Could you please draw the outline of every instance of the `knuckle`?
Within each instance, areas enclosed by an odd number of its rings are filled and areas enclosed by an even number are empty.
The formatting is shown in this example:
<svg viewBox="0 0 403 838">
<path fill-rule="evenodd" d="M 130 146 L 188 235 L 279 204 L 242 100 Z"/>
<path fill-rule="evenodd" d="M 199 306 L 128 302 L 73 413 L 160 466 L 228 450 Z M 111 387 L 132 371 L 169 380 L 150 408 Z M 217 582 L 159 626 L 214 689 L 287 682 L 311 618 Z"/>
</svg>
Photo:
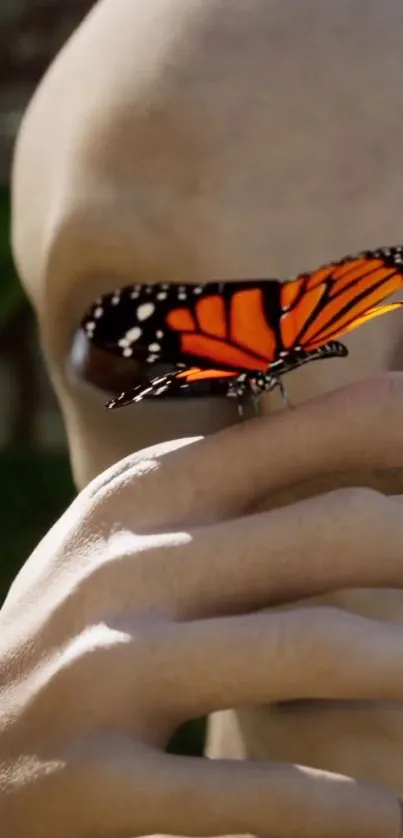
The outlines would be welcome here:
<svg viewBox="0 0 403 838">
<path fill-rule="evenodd" d="M 343 549 L 353 557 L 356 550 L 361 551 L 366 543 L 367 549 L 372 539 L 385 531 L 385 524 L 390 520 L 389 501 L 385 496 L 370 487 L 363 486 L 345 487 L 334 490 L 321 500 L 324 504 L 325 518 L 327 522 L 325 535 L 327 539 L 329 526 L 333 534 L 333 543 L 337 551 Z"/>
<path fill-rule="evenodd" d="M 290 672 L 295 666 L 296 659 L 301 660 L 301 655 L 309 656 L 318 654 L 323 646 L 328 646 L 330 638 L 333 634 L 337 636 L 338 627 L 342 618 L 342 611 L 335 606 L 325 604 L 312 607 L 307 605 L 291 611 L 287 609 L 270 616 L 270 648 L 273 661 L 286 665 Z"/>
<path fill-rule="evenodd" d="M 182 565 L 182 558 L 190 539 L 189 535 L 185 533 L 168 534 L 136 536 L 127 540 L 126 544 L 118 539 L 117 545 L 106 551 L 103 557 L 98 557 L 85 581 L 85 593 L 98 591 L 110 592 L 116 586 L 118 581 L 130 578 L 129 588 L 131 592 L 137 592 L 143 601 L 148 595 L 152 596 L 164 591 L 169 592 L 172 586 L 172 578 L 177 579 Z"/>
<path fill-rule="evenodd" d="M 140 536 L 124 535 L 119 531 L 115 536 L 101 538 L 85 553 L 83 549 L 81 556 L 73 555 L 68 573 L 58 577 L 48 598 L 49 607 L 38 628 L 42 633 L 42 642 L 51 637 L 62 643 L 108 615 L 113 619 L 118 615 L 127 612 L 159 615 L 168 618 L 174 616 L 183 570 L 183 558 L 190 536 L 180 533 Z"/>
<path fill-rule="evenodd" d="M 333 605 L 327 604 L 322 604 L 314 607 L 300 608 L 294 615 L 290 615 L 288 624 L 279 644 L 279 650 L 283 656 L 287 648 L 307 649 L 319 651 L 322 646 L 329 647 L 329 638 L 336 638 L 344 619 L 342 610 Z"/>
<path fill-rule="evenodd" d="M 329 496 L 333 506 L 339 510 L 341 506 L 342 511 L 352 516 L 365 514 L 369 512 L 375 512 L 384 507 L 385 496 L 379 492 L 369 487 L 363 486 L 353 486 L 351 487 L 342 487 L 331 492 Z"/>
</svg>

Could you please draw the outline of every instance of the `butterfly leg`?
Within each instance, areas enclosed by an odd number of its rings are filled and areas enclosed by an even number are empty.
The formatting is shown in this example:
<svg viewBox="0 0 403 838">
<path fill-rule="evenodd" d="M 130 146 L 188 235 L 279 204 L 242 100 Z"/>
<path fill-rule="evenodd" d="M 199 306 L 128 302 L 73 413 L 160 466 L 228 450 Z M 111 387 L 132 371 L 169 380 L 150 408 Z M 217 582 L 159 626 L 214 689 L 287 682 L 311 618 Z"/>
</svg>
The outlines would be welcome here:
<svg viewBox="0 0 403 838">
<path fill-rule="evenodd" d="M 249 376 L 246 376 L 245 381 L 245 395 L 248 394 L 251 396 L 253 406 L 255 413 L 257 416 L 261 415 L 261 395 L 265 388 L 265 378 L 261 382 L 255 373 Z"/>
<path fill-rule="evenodd" d="M 296 409 L 290 400 L 286 389 L 281 378 L 280 377 L 277 379 L 277 383 L 281 394 L 281 396 L 286 407 L 290 409 Z"/>
<path fill-rule="evenodd" d="M 255 412 L 257 416 L 261 416 L 261 394 L 260 392 L 258 393 L 252 393 L 252 401 Z"/>
<path fill-rule="evenodd" d="M 261 408 L 260 393 L 258 394 L 252 394 L 252 402 L 254 410 L 258 417 L 261 413 Z M 238 406 L 238 414 L 241 420 L 244 421 L 244 408 L 245 396 L 241 397 L 238 397 L 237 408 Z"/>
<path fill-rule="evenodd" d="M 226 393 L 227 397 L 236 399 L 237 406 L 239 418 L 240 417 L 242 421 L 244 417 L 244 411 L 243 407 L 247 388 L 245 384 L 246 379 L 246 375 L 242 374 L 235 379 L 229 382 Z"/>
</svg>

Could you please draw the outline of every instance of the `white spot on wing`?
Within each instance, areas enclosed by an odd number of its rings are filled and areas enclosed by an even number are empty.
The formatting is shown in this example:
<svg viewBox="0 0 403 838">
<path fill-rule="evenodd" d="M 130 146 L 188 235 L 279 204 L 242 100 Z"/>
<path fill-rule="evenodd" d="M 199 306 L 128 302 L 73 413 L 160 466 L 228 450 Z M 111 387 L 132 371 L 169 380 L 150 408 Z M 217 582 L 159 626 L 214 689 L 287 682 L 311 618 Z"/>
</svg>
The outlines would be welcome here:
<svg viewBox="0 0 403 838">
<path fill-rule="evenodd" d="M 131 343 L 136 342 L 140 337 L 142 333 L 142 331 L 140 327 L 136 326 L 126 332 L 125 339 Z"/>
<path fill-rule="evenodd" d="M 150 303 L 144 303 L 139 305 L 137 309 L 137 318 L 139 321 L 143 321 L 147 319 L 154 313 L 155 309 L 154 304 Z"/>
</svg>

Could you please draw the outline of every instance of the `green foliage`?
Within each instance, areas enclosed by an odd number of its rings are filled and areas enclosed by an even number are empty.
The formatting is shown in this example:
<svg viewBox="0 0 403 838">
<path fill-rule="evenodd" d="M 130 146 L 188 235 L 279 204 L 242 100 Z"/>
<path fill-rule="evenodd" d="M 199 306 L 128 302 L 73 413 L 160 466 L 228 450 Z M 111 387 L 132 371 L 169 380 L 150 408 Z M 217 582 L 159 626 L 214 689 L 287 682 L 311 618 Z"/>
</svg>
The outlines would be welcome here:
<svg viewBox="0 0 403 838">
<path fill-rule="evenodd" d="M 67 454 L 54 453 L 32 448 L 22 449 L 6 449 L 0 452 L 0 594 L 0 602 L 3 600 L 11 582 L 24 562 L 47 531 L 68 506 L 74 497 L 75 493 Z"/>
<path fill-rule="evenodd" d="M 0 187 L 0 334 L 8 321 L 26 301 L 24 293 L 17 276 L 12 256 L 10 241 L 10 198 L 9 189 L 4 185 Z"/>
<path fill-rule="evenodd" d="M 184 725 L 175 733 L 171 740 L 167 749 L 169 753 L 183 754 L 193 756 L 199 756 L 203 754 L 205 744 L 206 732 L 206 719 L 199 719 Z"/>
</svg>

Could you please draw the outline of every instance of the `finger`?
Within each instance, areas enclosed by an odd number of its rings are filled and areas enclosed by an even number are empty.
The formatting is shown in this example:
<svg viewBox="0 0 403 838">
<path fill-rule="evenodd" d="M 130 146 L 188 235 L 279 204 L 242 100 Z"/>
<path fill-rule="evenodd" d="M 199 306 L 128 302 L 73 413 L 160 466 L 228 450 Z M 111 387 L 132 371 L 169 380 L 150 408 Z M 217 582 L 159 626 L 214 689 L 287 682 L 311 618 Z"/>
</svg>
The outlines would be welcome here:
<svg viewBox="0 0 403 838">
<path fill-rule="evenodd" d="M 149 562 L 148 574 L 143 570 L 142 579 L 150 575 L 150 597 L 155 577 L 164 578 L 164 587 L 158 591 L 175 609 L 179 619 L 193 619 L 215 614 L 236 613 L 347 588 L 362 587 L 403 587 L 403 519 L 400 501 L 386 497 L 369 488 L 339 490 L 283 508 L 197 529 L 181 540 L 179 534 L 171 546 L 167 543 Z M 121 582 L 130 590 L 129 565 Z"/>
<path fill-rule="evenodd" d="M 186 623 L 149 620 L 146 624 L 138 618 L 109 618 L 104 625 L 88 631 L 66 648 L 66 655 L 56 662 L 50 689 L 40 696 L 42 716 L 48 706 L 66 695 L 72 682 L 77 686 L 64 727 L 77 730 L 86 724 L 90 712 L 93 726 L 108 727 L 111 720 L 137 733 L 148 728 L 154 742 L 163 745 L 166 736 L 185 721 L 228 708 L 307 699 L 357 700 L 403 700 L 403 672 L 401 664 L 403 643 L 403 626 L 372 620 L 332 608 L 315 606 L 261 612 L 242 616 L 214 618 Z M 31 712 L 36 713 L 38 709 L 33 700 Z"/>
<path fill-rule="evenodd" d="M 393 372 L 328 393 L 293 410 L 282 410 L 270 416 L 239 424 L 202 440 L 188 440 L 149 449 L 128 458 L 120 464 L 120 473 L 115 477 L 111 472 L 108 478 L 119 498 L 122 515 L 129 516 L 134 525 L 143 529 L 178 524 L 200 524 L 234 516 L 254 507 L 268 494 L 312 478 L 349 471 L 403 466 L 403 435 L 401 431 L 401 417 L 403 413 L 403 373 Z M 171 451 L 179 445 L 181 450 Z"/>
<path fill-rule="evenodd" d="M 340 610 L 317 606 L 296 609 L 267 611 L 256 614 L 218 618 L 167 626 L 153 662 L 158 684 L 160 708 L 162 694 L 166 713 L 177 713 L 180 720 L 199 717 L 214 711 L 251 704 L 262 704 L 304 699 L 362 700 L 385 699 L 401 700 L 403 696 L 403 672 L 402 668 L 403 626 L 375 621 Z M 157 694 L 157 685 L 152 682 L 153 689 L 149 690 L 150 695 Z"/>
<path fill-rule="evenodd" d="M 350 778 L 298 766 L 241 761 L 214 761 L 144 752 L 139 765 L 139 754 L 135 748 L 131 758 L 129 747 L 123 755 L 120 743 L 109 743 L 108 755 L 101 766 L 83 776 L 77 775 L 77 785 L 85 789 L 86 811 L 91 822 L 88 834 L 116 835 L 163 834 L 195 836 L 255 834 L 272 835 L 281 838 L 388 838 L 399 838 L 401 823 L 399 802 L 391 792 Z"/>
<path fill-rule="evenodd" d="M 86 602 L 91 604 L 91 619 L 98 619 L 106 612 L 131 611 L 140 591 L 147 607 L 181 620 L 248 611 L 349 588 L 361 587 L 403 587 L 403 520 L 400 501 L 365 488 L 342 489 L 286 507 L 192 530 L 143 536 L 128 532 L 109 535 L 104 557 L 82 583 L 80 590 L 82 609 L 87 610 Z M 65 588 L 71 583 L 66 569 Z"/>
</svg>

